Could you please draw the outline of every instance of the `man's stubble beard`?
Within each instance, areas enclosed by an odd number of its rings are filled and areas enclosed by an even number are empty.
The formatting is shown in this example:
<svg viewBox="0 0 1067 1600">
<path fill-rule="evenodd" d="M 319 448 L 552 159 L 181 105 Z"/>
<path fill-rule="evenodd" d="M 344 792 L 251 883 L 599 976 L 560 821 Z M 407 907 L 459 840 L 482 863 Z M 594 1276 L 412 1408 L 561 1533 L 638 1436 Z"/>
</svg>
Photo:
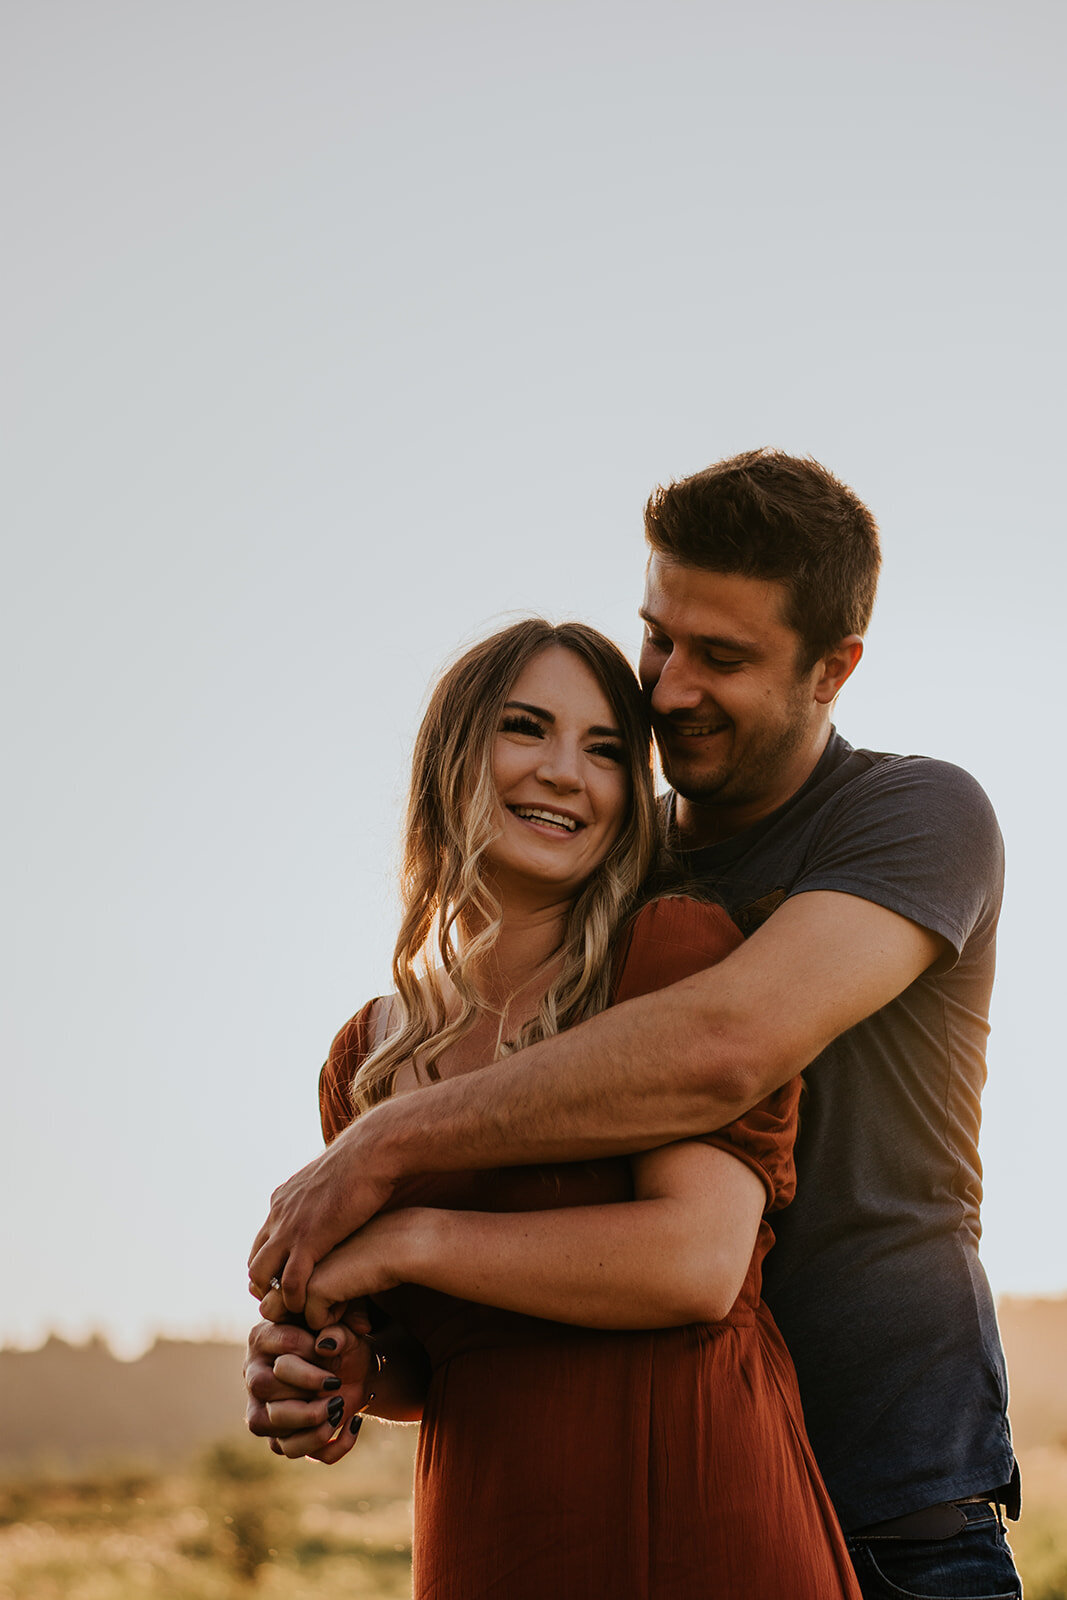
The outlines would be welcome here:
<svg viewBox="0 0 1067 1600">
<path fill-rule="evenodd" d="M 737 762 L 724 761 L 716 772 L 703 776 L 699 773 L 673 772 L 667 756 L 657 740 L 661 763 L 666 778 L 672 789 L 691 804 L 708 808 L 751 804 L 774 792 L 776 777 L 805 742 L 809 732 L 805 719 L 798 715 L 776 729 L 772 737 L 770 730 L 746 750 Z M 803 703 L 798 693 L 797 701 L 798 711 Z"/>
</svg>

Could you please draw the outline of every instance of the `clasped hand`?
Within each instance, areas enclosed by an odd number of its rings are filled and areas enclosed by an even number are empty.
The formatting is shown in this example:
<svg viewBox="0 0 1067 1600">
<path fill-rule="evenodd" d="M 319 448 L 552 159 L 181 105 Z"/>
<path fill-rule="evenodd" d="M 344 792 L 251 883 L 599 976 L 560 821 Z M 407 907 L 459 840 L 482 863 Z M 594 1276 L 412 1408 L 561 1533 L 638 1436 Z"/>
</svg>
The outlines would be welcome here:
<svg viewBox="0 0 1067 1600">
<path fill-rule="evenodd" d="M 272 1287 L 260 1303 L 263 1319 L 251 1332 L 244 1376 L 249 1395 L 246 1418 L 250 1432 L 269 1438 L 272 1450 L 292 1458 L 307 1456 L 331 1465 L 347 1453 L 360 1429 L 362 1410 L 370 1403 L 380 1362 L 367 1337 L 371 1326 L 363 1297 L 393 1287 L 399 1280 L 396 1269 L 389 1266 L 388 1240 L 403 1233 L 402 1212 L 374 1220 L 323 1258 L 309 1278 L 303 1326 L 293 1322 L 280 1290 Z"/>
<path fill-rule="evenodd" d="M 307 1456 L 331 1465 L 347 1454 L 358 1434 L 364 1408 L 370 1403 L 380 1363 L 369 1340 L 346 1323 L 333 1324 L 317 1333 L 296 1324 L 261 1321 L 250 1332 L 244 1372 L 248 1398 L 245 1421 L 252 1434 L 268 1438 L 273 1452 L 291 1458 Z M 365 1318 L 360 1313 L 351 1318 L 362 1329 L 366 1327 Z"/>
</svg>

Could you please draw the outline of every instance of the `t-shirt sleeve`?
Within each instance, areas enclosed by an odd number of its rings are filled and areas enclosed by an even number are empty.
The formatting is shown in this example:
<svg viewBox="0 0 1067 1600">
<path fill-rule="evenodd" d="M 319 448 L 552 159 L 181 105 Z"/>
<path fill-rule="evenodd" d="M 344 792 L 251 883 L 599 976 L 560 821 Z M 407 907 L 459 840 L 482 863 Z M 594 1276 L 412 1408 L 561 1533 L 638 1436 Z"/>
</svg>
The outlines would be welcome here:
<svg viewBox="0 0 1067 1600">
<path fill-rule="evenodd" d="M 739 931 L 723 907 L 683 897 L 662 897 L 643 907 L 631 924 L 619 958 L 613 997 L 616 1003 L 661 989 L 714 965 L 744 941 Z"/>
<path fill-rule="evenodd" d="M 904 916 L 946 939 L 958 959 L 972 933 L 995 926 L 1003 887 L 1003 844 L 992 805 L 976 780 L 958 767 L 921 756 L 883 759 L 845 789 L 837 802 L 827 806 L 819 835 L 789 891 L 790 895 L 817 890 L 837 891 L 870 900 Z"/>
<path fill-rule="evenodd" d="M 743 942 L 740 932 L 722 907 L 682 897 L 664 897 L 646 905 L 634 920 L 621 960 L 614 997 L 617 1002 L 655 991 L 716 964 Z M 763 1182 L 768 1196 L 767 1210 L 779 1209 L 791 1200 L 795 1191 L 794 1146 L 801 1081 L 796 1078 L 724 1128 L 700 1137 L 700 1142 L 719 1147 L 749 1166 Z"/>
<path fill-rule="evenodd" d="M 354 1120 L 350 1092 L 353 1077 L 369 1051 L 369 1017 L 375 1003 L 372 999 L 335 1036 L 319 1079 L 319 1099 L 321 1123 L 325 1143 L 329 1143 Z"/>
<path fill-rule="evenodd" d="M 700 1142 L 722 1149 L 743 1162 L 761 1179 L 768 1193 L 767 1212 L 781 1209 L 793 1199 L 796 1187 L 794 1148 L 798 1124 L 798 1109 L 802 1091 L 802 1080 L 798 1077 L 788 1082 L 739 1118 L 715 1132 L 698 1137 Z"/>
</svg>

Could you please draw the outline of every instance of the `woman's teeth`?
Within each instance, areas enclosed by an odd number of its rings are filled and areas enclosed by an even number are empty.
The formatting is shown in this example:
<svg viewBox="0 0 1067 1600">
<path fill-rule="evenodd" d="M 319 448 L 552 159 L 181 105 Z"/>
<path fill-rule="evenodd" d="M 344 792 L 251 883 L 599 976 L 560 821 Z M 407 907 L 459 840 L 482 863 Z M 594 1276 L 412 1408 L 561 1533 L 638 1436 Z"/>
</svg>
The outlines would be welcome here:
<svg viewBox="0 0 1067 1600">
<path fill-rule="evenodd" d="M 524 807 L 511 807 L 512 812 L 518 817 L 557 826 L 569 832 L 575 832 L 579 825 L 575 820 L 569 817 L 538 808 Z"/>
</svg>

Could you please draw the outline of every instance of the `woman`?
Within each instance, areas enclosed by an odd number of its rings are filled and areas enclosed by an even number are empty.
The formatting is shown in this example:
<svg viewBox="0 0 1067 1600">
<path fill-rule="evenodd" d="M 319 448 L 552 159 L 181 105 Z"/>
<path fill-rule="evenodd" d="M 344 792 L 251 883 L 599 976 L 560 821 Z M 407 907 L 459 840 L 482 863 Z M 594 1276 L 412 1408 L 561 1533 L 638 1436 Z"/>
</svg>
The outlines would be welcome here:
<svg viewBox="0 0 1067 1600">
<path fill-rule="evenodd" d="M 406 1183 L 387 1210 L 324 1258 L 310 1278 L 306 1316 L 315 1329 L 338 1321 L 348 1300 L 368 1295 L 393 1321 L 370 1409 L 385 1417 L 421 1416 L 415 1499 L 414 1594 L 435 1600 L 572 1596 L 828 1600 L 858 1597 L 844 1545 L 805 1437 L 793 1370 L 759 1293 L 761 1261 L 773 1238 L 764 1214 L 790 1199 L 798 1084 L 791 1084 L 724 1131 L 638 1156 L 547 1167 L 438 1175 Z M 394 962 L 397 995 L 367 1004 L 336 1038 L 319 1090 L 327 1141 L 377 1100 L 472 1070 L 620 1000 L 675 981 L 725 956 L 741 939 L 723 910 L 676 897 L 651 900 L 633 915 L 657 849 L 648 728 L 636 680 L 618 650 L 588 627 L 518 622 L 467 653 L 439 682 L 418 736 L 407 825 L 404 918 Z M 345 1375 L 313 1454 L 330 1461 L 340 1455 Z M 285 1307 L 272 1291 L 263 1314 L 281 1320 Z M 437 964 L 415 969 L 432 948 Z"/>
</svg>

